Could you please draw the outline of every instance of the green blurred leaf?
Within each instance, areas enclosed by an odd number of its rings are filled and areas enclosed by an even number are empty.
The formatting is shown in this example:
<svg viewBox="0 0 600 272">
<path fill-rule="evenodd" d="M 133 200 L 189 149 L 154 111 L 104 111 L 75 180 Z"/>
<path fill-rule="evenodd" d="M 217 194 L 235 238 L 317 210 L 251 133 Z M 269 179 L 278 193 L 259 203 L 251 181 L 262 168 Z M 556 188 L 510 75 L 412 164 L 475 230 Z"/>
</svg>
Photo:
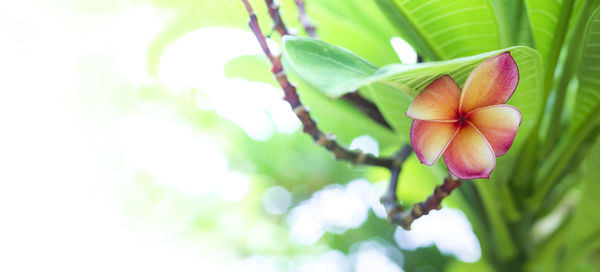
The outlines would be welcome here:
<svg viewBox="0 0 600 272">
<path fill-rule="evenodd" d="M 501 47 L 507 47 L 517 45 L 525 45 L 533 48 L 534 44 L 527 13 L 524 1 L 504 0 L 491 0 L 498 23 L 500 35 L 500 39 Z"/>
<path fill-rule="evenodd" d="M 282 53 L 286 60 L 285 64 L 288 64 L 286 68 L 290 69 L 308 83 L 326 95 L 331 98 L 337 98 L 347 93 L 355 91 L 352 87 L 357 85 L 360 80 L 373 74 L 378 69 L 374 65 L 347 50 L 319 40 L 298 37 L 286 36 L 283 40 Z"/>
<path fill-rule="evenodd" d="M 583 173 L 582 177 L 581 197 L 574 211 L 573 217 L 570 223 L 570 228 L 567 237 L 566 254 L 562 264 L 566 271 L 579 260 L 587 255 L 589 251 L 600 246 L 600 214 L 597 209 L 598 197 L 600 194 L 600 183 L 598 179 L 600 175 L 600 141 L 597 140 L 592 149 L 583 163 L 582 168 Z"/>
<path fill-rule="evenodd" d="M 428 60 L 450 59 L 460 57 L 468 56 L 498 49 L 500 48 L 500 36 L 497 22 L 490 0 L 446 0 L 432 1 L 410 0 L 406 1 L 398 0 L 377 0 L 377 2 L 388 17 L 393 22 L 409 43 L 413 45 L 418 53 L 422 55 Z"/>
<path fill-rule="evenodd" d="M 577 131 L 581 130 L 581 126 L 589 125 L 588 119 L 598 114 L 600 110 L 600 79 L 598 75 L 600 74 L 600 7 L 595 9 L 587 25 L 583 48 L 581 65 L 579 71 L 579 88 L 576 99 L 574 110 L 571 116 L 571 132 Z"/>
<path fill-rule="evenodd" d="M 547 63 L 552 47 L 554 40 L 556 28 L 558 24 L 562 7 L 565 1 L 563 0 L 550 1 L 544 0 L 526 0 L 525 2 L 535 44 L 535 47 L 541 55 L 545 63 Z"/>
<path fill-rule="evenodd" d="M 600 69 L 600 7 L 598 7 L 592 15 L 587 25 L 582 52 L 582 58 L 578 73 L 579 81 L 579 86 L 573 111 L 570 116 L 570 127 L 568 133 L 562 136 L 561 140 L 544 165 L 540 170 L 539 180 L 543 185 L 536 199 L 537 202 L 541 201 L 543 194 L 549 192 L 553 183 L 562 175 L 572 162 L 572 158 L 578 153 L 581 143 L 585 141 L 587 137 L 594 137 L 594 129 L 600 121 L 600 81 L 597 76 Z"/>
<path fill-rule="evenodd" d="M 224 69 L 225 76 L 228 78 L 243 78 L 250 81 L 263 82 L 268 83 L 274 86 L 279 87 L 279 86 L 273 75 L 270 71 L 270 64 L 268 59 L 262 54 L 260 55 L 246 55 L 234 58 L 227 62 Z"/>
</svg>

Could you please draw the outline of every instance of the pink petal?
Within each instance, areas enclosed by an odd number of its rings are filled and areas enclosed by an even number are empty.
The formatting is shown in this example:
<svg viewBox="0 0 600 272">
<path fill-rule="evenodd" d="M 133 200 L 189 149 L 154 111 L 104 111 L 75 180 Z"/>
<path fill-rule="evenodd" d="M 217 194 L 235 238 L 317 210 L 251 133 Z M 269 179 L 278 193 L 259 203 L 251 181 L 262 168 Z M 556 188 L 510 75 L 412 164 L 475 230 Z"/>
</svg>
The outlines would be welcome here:
<svg viewBox="0 0 600 272">
<path fill-rule="evenodd" d="M 445 75 L 433 81 L 422 91 L 418 94 L 411 104 L 406 114 L 410 118 L 422 120 L 455 120 L 457 115 L 460 96 L 460 88 L 450 76 Z"/>
<path fill-rule="evenodd" d="M 480 64 L 476 69 L 471 72 L 464 86 L 460 99 L 460 113 L 466 113 L 477 108 L 499 104 L 504 104 L 513 94 L 517 86 L 519 79 L 519 72 L 516 63 L 508 51 L 489 59 Z"/>
<path fill-rule="evenodd" d="M 459 130 L 448 146 L 444 153 L 444 160 L 450 172 L 462 179 L 488 178 L 495 165 L 495 158 L 494 153 L 488 142 L 483 138 L 473 125 L 467 121 Z"/>
<path fill-rule="evenodd" d="M 513 142 L 522 118 L 520 111 L 513 106 L 507 105 L 496 105 L 477 109 L 467 114 L 467 117 L 488 142 L 491 146 L 496 156 L 501 156 L 505 154 L 511 146 Z"/>
<path fill-rule="evenodd" d="M 448 145 L 452 138 L 458 130 L 459 126 L 458 122 L 439 122 L 431 121 L 413 120 L 410 133 L 411 143 L 417 156 L 421 162 L 427 165 L 432 165 L 437 161 Z"/>
</svg>

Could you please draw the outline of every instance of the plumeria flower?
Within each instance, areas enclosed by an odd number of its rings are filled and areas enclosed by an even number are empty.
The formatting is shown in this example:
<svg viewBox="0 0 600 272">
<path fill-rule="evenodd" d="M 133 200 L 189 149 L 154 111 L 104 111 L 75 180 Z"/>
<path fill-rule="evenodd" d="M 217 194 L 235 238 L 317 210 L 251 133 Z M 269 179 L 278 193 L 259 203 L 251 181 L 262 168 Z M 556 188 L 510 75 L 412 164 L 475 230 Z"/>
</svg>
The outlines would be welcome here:
<svg viewBox="0 0 600 272">
<path fill-rule="evenodd" d="M 405 114 L 413 119 L 410 135 L 412 145 L 417 156 L 422 163 L 430 166 L 434 164 L 442 154 L 448 170 L 457 177 L 463 179 L 488 178 L 495 166 L 496 161 L 495 157 L 504 155 L 512 144 L 522 119 L 520 111 L 513 106 L 504 104 L 513 95 L 519 80 L 518 66 L 508 51 L 485 61 L 472 71 L 467 80 L 462 91 L 455 81 L 447 74 L 433 81 L 420 93 L 416 97 Z"/>
</svg>

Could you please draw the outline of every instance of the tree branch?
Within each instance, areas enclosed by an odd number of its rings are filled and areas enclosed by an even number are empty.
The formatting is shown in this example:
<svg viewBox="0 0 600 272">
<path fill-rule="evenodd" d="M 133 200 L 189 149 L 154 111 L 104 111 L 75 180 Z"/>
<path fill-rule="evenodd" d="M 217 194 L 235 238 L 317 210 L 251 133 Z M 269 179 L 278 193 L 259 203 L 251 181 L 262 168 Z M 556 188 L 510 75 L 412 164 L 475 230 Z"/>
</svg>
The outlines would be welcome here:
<svg viewBox="0 0 600 272">
<path fill-rule="evenodd" d="M 397 186 L 400 173 L 404 162 L 412 152 L 412 147 L 407 144 L 396 154 L 397 163 L 390 169 L 391 173 L 391 177 L 389 185 L 385 195 L 380 199 L 385 208 L 388 213 L 388 220 L 390 220 L 392 214 L 399 212 L 401 212 L 403 208 L 398 204 L 397 193 Z"/>
<path fill-rule="evenodd" d="M 248 25 L 254 34 L 264 53 L 270 61 L 272 65 L 271 71 L 280 85 L 284 92 L 284 99 L 290 106 L 300 120 L 303 126 L 303 131 L 311 136 L 316 144 L 323 146 L 328 150 L 332 152 L 338 160 L 345 160 L 357 164 L 385 167 L 391 170 L 398 161 L 391 158 L 378 158 L 374 156 L 366 154 L 359 150 L 355 151 L 351 151 L 339 145 L 332 136 L 327 136 L 317 127 L 316 123 L 312 118 L 308 110 L 302 104 L 299 99 L 295 86 L 290 83 L 284 70 L 279 56 L 274 56 L 271 52 L 266 42 L 266 39 L 259 26 L 257 18 L 248 0 L 241 0 L 244 4 L 250 18 Z M 277 14 L 275 18 L 281 18 Z M 268 3 L 272 1 L 264 0 Z"/>
<path fill-rule="evenodd" d="M 451 194 L 452 191 L 462 185 L 462 181 L 450 175 L 444 179 L 444 183 L 442 185 L 436 186 L 432 194 L 425 201 L 414 204 L 410 210 L 405 210 L 398 202 L 396 194 L 399 175 L 401 170 L 401 166 L 391 169 L 391 177 L 390 184 L 386 193 L 381 200 L 388 214 L 388 221 L 399 225 L 406 230 L 410 230 L 412 222 L 417 219 L 433 210 L 439 210 L 442 200 L 446 197 Z M 402 154 L 403 150 L 398 154 Z"/>
<path fill-rule="evenodd" d="M 268 12 L 274 23 L 273 29 L 278 32 L 282 36 L 290 34 L 287 29 L 281 17 L 279 10 L 279 3 L 272 0 L 265 0 L 265 2 L 268 8 Z"/>
</svg>

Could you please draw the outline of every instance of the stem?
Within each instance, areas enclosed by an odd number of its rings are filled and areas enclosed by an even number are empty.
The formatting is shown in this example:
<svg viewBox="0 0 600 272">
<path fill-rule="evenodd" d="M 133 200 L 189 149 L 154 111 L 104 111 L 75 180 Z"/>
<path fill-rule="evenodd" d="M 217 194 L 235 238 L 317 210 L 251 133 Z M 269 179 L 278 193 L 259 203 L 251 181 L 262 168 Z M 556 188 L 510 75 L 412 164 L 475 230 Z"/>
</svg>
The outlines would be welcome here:
<svg viewBox="0 0 600 272">
<path fill-rule="evenodd" d="M 299 99 L 295 86 L 289 82 L 285 71 L 282 66 L 280 57 L 272 54 L 266 42 L 266 39 L 259 26 L 257 18 L 248 0 L 241 0 L 244 4 L 250 18 L 248 25 L 254 34 L 264 53 L 270 61 L 272 65 L 271 71 L 280 85 L 284 92 L 284 99 L 290 106 L 300 120 L 303 126 L 303 132 L 309 134 L 317 144 L 323 146 L 328 150 L 332 152 L 338 160 L 345 160 L 357 164 L 385 167 L 385 168 L 392 169 L 396 163 L 396 159 L 390 158 L 378 158 L 368 154 L 365 154 L 361 151 L 351 151 L 341 146 L 335 141 L 334 137 L 327 136 L 317 127 L 316 123 L 311 117 L 309 112 L 302 104 Z"/>
<path fill-rule="evenodd" d="M 385 119 L 374 103 L 368 100 L 362 96 L 357 93 L 359 92 L 352 92 L 346 94 L 342 96 L 342 100 L 343 99 L 351 103 L 361 112 L 369 117 L 376 122 L 385 127 L 391 130 L 392 128 L 388 122 Z"/>
<path fill-rule="evenodd" d="M 402 209 L 402 207 L 398 205 L 397 193 L 397 187 L 399 176 L 402 166 L 404 162 L 412 152 L 410 145 L 405 145 L 397 154 L 395 157 L 397 160 L 395 165 L 390 169 L 391 173 L 391 176 L 389 185 L 385 195 L 382 197 L 381 201 L 385 208 L 388 213 L 388 220 L 391 214 L 397 212 L 396 209 Z"/>
<path fill-rule="evenodd" d="M 560 179 L 574 162 L 578 162 L 575 157 L 582 143 L 586 141 L 590 137 L 595 137 L 600 126 L 600 107 L 590 114 L 583 124 L 587 124 L 576 130 L 567 137 L 563 138 L 563 141 L 559 143 L 553 152 L 548 158 L 546 163 L 539 169 L 539 179 L 536 180 L 536 190 L 529 200 L 528 206 L 533 207 L 539 207 L 550 193 Z"/>
<path fill-rule="evenodd" d="M 546 155 L 550 152 L 550 148 L 555 145 L 555 144 L 558 139 L 561 129 L 556 129 L 562 127 L 560 123 L 565 101 L 568 86 L 572 79 L 579 69 L 579 63 L 581 59 L 582 41 L 586 27 L 587 21 L 589 17 L 584 15 L 591 10 L 593 10 L 593 1 L 588 0 L 583 5 L 582 10 L 579 15 L 579 20 L 574 28 L 570 38 L 566 53 L 565 63 L 563 65 L 562 74 L 559 78 L 551 114 L 550 122 L 548 128 L 548 138 L 546 139 L 545 150 L 544 149 Z"/>
<path fill-rule="evenodd" d="M 443 184 L 436 186 L 432 194 L 425 201 L 414 204 L 410 210 L 406 210 L 398 203 L 396 193 L 399 174 L 401 169 L 401 164 L 397 168 L 393 168 L 391 172 L 391 180 L 386 194 L 381 200 L 385 207 L 388 214 L 388 221 L 399 225 L 406 230 L 410 230 L 411 224 L 417 219 L 433 210 L 438 210 L 441 208 L 440 204 L 444 198 L 451 194 L 452 191 L 462 185 L 462 181 L 450 175 L 444 179 Z"/>
<path fill-rule="evenodd" d="M 315 38 L 317 37 L 316 32 L 316 28 L 310 21 L 307 15 L 306 14 L 306 10 L 305 1 L 303 0 L 295 0 L 298 10 L 298 19 L 301 23 L 305 31 L 310 37 Z"/>
<path fill-rule="evenodd" d="M 289 33 L 281 17 L 279 10 L 279 4 L 276 2 L 272 0 L 265 0 L 265 4 L 266 3 L 268 8 L 268 12 L 274 23 L 273 29 L 275 30 L 283 36 L 285 35 L 289 35 Z"/>
</svg>

